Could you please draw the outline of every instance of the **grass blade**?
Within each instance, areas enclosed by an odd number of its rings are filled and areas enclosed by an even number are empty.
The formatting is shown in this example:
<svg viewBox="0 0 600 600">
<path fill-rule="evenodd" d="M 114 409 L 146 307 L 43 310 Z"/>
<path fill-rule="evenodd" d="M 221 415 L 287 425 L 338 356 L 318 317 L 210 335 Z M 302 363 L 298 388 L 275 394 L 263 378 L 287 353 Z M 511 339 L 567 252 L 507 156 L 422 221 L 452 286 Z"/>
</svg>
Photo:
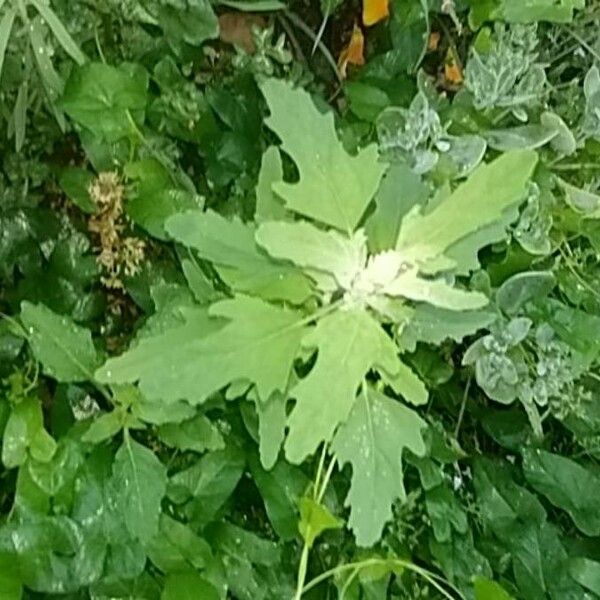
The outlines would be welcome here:
<svg viewBox="0 0 600 600">
<path fill-rule="evenodd" d="M 2 74 L 3 64 L 14 21 L 15 17 L 15 9 L 8 11 L 4 16 L 0 22 L 0 78 Z M 0 0 L 0 7 L 3 3 Z"/>
<path fill-rule="evenodd" d="M 38 12 L 47 23 L 56 38 L 65 51 L 69 54 L 74 61 L 81 65 L 87 61 L 86 57 L 68 32 L 61 21 L 51 8 L 38 0 L 31 0 L 31 2 Z"/>
</svg>

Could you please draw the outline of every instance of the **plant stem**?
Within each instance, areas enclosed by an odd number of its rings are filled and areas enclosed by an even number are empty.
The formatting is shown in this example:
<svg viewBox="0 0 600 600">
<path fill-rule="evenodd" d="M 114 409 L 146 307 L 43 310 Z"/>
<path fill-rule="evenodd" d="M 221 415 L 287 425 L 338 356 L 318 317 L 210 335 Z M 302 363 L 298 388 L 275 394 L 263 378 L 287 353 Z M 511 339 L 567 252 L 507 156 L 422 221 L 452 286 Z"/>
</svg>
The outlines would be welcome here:
<svg viewBox="0 0 600 600">
<path fill-rule="evenodd" d="M 379 566 L 385 566 L 389 568 L 404 569 L 411 571 L 422 577 L 438 590 L 446 600 L 450 600 L 465 599 L 460 591 L 451 584 L 434 574 L 425 570 L 411 562 L 400 559 L 383 559 L 371 558 L 363 561 L 343 564 L 329 570 L 316 577 L 304 586 L 302 593 L 306 593 L 321 583 L 334 576 L 349 570 L 361 570 L 365 568 Z M 451 594 L 442 587 L 439 582 L 443 583 L 449 587 L 455 595 Z M 294 600 L 301 597 L 297 596 Z"/>
<path fill-rule="evenodd" d="M 342 78 L 337 66 L 336 62 L 329 50 L 322 41 L 319 41 L 315 33 L 305 24 L 303 20 L 294 13 L 290 11 L 286 10 L 284 15 L 306 35 L 314 42 L 317 42 L 317 46 L 332 69 L 338 81 L 342 84 Z"/>
</svg>

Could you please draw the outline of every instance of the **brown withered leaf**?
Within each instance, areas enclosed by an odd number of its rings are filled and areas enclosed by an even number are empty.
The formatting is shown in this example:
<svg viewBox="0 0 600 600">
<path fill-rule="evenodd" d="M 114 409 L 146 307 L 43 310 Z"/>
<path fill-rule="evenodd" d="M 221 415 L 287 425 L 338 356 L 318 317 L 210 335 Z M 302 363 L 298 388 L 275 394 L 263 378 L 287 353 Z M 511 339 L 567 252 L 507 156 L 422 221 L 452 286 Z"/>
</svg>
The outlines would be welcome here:
<svg viewBox="0 0 600 600">
<path fill-rule="evenodd" d="M 219 28 L 220 32 L 219 36 L 221 41 L 237 46 L 243 49 L 246 53 L 251 54 L 256 50 L 252 35 L 252 26 L 257 26 L 262 28 L 266 27 L 266 22 L 264 18 L 257 14 L 238 12 L 227 12 L 219 15 Z"/>
</svg>

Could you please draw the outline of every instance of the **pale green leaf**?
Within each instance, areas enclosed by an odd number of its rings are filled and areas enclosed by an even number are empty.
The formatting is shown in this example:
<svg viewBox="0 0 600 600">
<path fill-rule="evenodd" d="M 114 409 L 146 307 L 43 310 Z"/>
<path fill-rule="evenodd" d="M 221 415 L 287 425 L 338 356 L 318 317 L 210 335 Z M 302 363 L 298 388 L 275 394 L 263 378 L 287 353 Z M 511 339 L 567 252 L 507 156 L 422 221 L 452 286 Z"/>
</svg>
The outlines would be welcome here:
<svg viewBox="0 0 600 600">
<path fill-rule="evenodd" d="M 300 520 L 298 528 L 302 537 L 309 548 L 311 548 L 316 538 L 320 536 L 324 531 L 334 529 L 340 529 L 343 525 L 343 521 L 331 514 L 328 508 L 309 497 L 303 497 L 300 501 Z"/>
<path fill-rule="evenodd" d="M 366 241 L 362 229 L 349 237 L 332 230 L 326 232 L 307 222 L 286 223 L 282 222 L 269 222 L 261 225 L 256 232 L 256 240 L 270 255 L 276 258 L 290 261 L 301 267 L 317 271 L 323 271 L 332 275 L 340 286 L 346 289 L 350 288 L 358 272 L 364 267 L 366 260 Z"/>
<path fill-rule="evenodd" d="M 352 466 L 352 483 L 345 503 L 351 508 L 349 525 L 355 533 L 357 544 L 361 546 L 371 546 L 378 540 L 385 524 L 392 516 L 392 503 L 397 499 L 405 500 L 406 496 L 403 481 L 402 454 L 406 447 L 419 457 L 424 455 L 426 448 L 422 435 L 426 424 L 415 412 L 402 404 L 368 387 L 360 394 L 346 422 L 341 425 L 334 438 L 331 447 L 341 467 L 348 461 Z"/>
<path fill-rule="evenodd" d="M 279 182 L 283 181 L 283 167 L 280 153 L 277 147 L 270 146 L 263 154 L 256 190 L 256 199 L 255 222 L 262 222 L 272 220 L 284 220 L 290 216 L 284 205 L 283 201 L 272 189 L 273 184 Z"/>
<path fill-rule="evenodd" d="M 149 542 L 158 530 L 161 501 L 165 494 L 167 481 L 166 468 L 159 460 L 151 450 L 141 445 L 126 434 L 123 443 L 117 452 L 113 466 L 113 477 L 119 509 L 124 518 L 128 530 L 132 536 L 143 542 Z"/>
<path fill-rule="evenodd" d="M 307 277 L 294 266 L 274 261 L 258 248 L 255 241 L 255 229 L 253 225 L 243 223 L 238 219 L 228 220 L 212 211 L 203 212 L 193 211 L 173 216 L 166 222 L 166 229 L 177 241 L 195 249 L 201 258 L 211 261 L 224 281 L 236 291 L 260 296 L 266 299 L 281 299 L 297 304 L 303 303 L 312 293 L 311 284 Z"/>
<path fill-rule="evenodd" d="M 515 274 L 508 279 L 501 285 L 496 294 L 496 301 L 499 308 L 509 315 L 516 315 L 526 303 L 545 298 L 552 290 L 557 282 L 551 271 L 528 271 Z"/>
<path fill-rule="evenodd" d="M 99 363 L 99 358 L 91 337 L 90 331 L 77 325 L 68 317 L 59 315 L 42 305 L 34 305 L 28 302 L 23 302 L 21 306 L 21 320 L 26 331 L 29 343 L 37 360 L 42 363 L 45 374 L 61 382 L 73 382 L 84 381 L 93 379 L 93 374 Z"/>
<path fill-rule="evenodd" d="M 255 405 L 258 418 L 259 448 L 260 459 L 262 466 L 266 469 L 272 468 L 276 461 L 285 436 L 285 428 L 287 419 L 286 408 L 286 397 L 282 394 L 276 391 L 267 401 L 263 401 L 258 398 L 255 399 Z"/>
<path fill-rule="evenodd" d="M 337 426 L 346 420 L 354 404 L 358 388 L 371 368 L 378 367 L 393 375 L 397 372 L 399 363 L 396 347 L 378 323 L 364 310 L 358 308 L 338 311 L 322 319 L 303 341 L 305 347 L 318 349 L 316 362 L 309 374 L 292 389 L 290 396 L 296 399 L 296 404 L 288 420 L 289 432 L 285 445 L 286 456 L 291 463 L 300 463 L 315 450 L 321 442 L 330 440 Z"/>
<path fill-rule="evenodd" d="M 298 183 L 275 182 L 272 189 L 285 200 L 287 208 L 306 216 L 349 233 L 355 229 L 374 195 L 385 170 L 385 166 L 378 161 L 378 151 L 376 145 L 371 145 L 363 149 L 355 156 L 348 155 L 337 136 L 332 112 L 324 114 L 317 109 L 308 93 L 300 89 L 295 89 L 287 82 L 270 79 L 260 85 L 271 113 L 265 122 L 281 138 L 283 150 L 296 162 L 300 178 Z"/>
<path fill-rule="evenodd" d="M 131 383 L 139 380 L 140 389 L 150 399 L 162 399 L 171 403 L 183 398 L 196 403 L 236 380 L 245 379 L 256 384 L 260 399 L 267 400 L 276 389 L 282 392 L 286 389 L 291 369 L 305 331 L 302 314 L 271 305 L 254 298 L 240 296 L 230 300 L 225 300 L 212 305 L 208 315 L 205 309 L 182 308 L 183 323 L 155 336 L 143 339 L 133 348 L 120 357 L 109 359 L 97 373 L 99 380 L 106 383 Z M 221 327 L 224 318 L 227 323 Z"/>
<path fill-rule="evenodd" d="M 424 383 L 414 372 L 413 370 L 401 361 L 397 366 L 398 370 L 392 377 L 382 370 L 381 373 L 383 379 L 396 393 L 404 398 L 408 402 L 416 406 L 426 404 L 428 400 L 428 393 Z"/>
<path fill-rule="evenodd" d="M 553 140 L 559 133 L 556 127 L 551 127 L 538 124 L 529 124 L 521 126 L 506 129 L 490 130 L 485 134 L 488 145 L 493 149 L 504 152 L 517 149 L 536 149 L 545 145 Z"/>
<path fill-rule="evenodd" d="M 449 248 L 467 236 L 502 219 L 506 210 L 519 204 L 525 199 L 528 182 L 537 163 L 537 155 L 534 151 L 518 150 L 503 155 L 490 163 L 479 166 L 464 184 L 459 185 L 453 193 L 429 212 L 423 212 L 417 208 L 412 210 L 403 221 L 396 249 L 422 264 L 437 259 Z"/>
<path fill-rule="evenodd" d="M 219 0 L 218 4 L 244 12 L 269 12 L 286 9 L 286 6 L 284 3 L 277 0 Z"/>
<path fill-rule="evenodd" d="M 460 343 L 466 336 L 474 334 L 479 330 L 488 327 L 498 316 L 490 311 L 452 311 L 435 307 L 429 304 L 419 304 L 415 309 L 411 318 L 402 330 L 400 340 L 402 345 L 411 352 L 415 350 L 417 342 L 421 341 L 430 344 L 439 345 L 448 338 Z"/>
<path fill-rule="evenodd" d="M 489 303 L 488 299 L 483 293 L 465 291 L 448 285 L 443 279 L 428 280 L 418 276 L 413 269 L 398 276 L 392 283 L 385 286 L 385 293 L 394 296 L 400 296 L 418 302 L 425 302 L 439 308 L 458 311 L 473 310 L 481 308 Z"/>
</svg>

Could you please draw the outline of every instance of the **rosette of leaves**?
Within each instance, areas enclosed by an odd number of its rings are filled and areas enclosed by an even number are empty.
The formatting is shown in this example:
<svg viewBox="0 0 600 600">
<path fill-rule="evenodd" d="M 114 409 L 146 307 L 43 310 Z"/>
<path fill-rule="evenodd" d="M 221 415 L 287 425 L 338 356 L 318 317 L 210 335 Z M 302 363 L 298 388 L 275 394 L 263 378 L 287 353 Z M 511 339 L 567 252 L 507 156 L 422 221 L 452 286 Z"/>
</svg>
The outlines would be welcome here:
<svg viewBox="0 0 600 600">
<path fill-rule="evenodd" d="M 539 104 L 539 100 L 546 83 L 546 76 L 543 66 L 538 63 L 537 40 L 537 25 L 520 25 L 516 24 L 507 26 L 497 23 L 494 27 L 494 34 L 492 40 L 482 37 L 478 48 L 475 44 L 465 70 L 465 87 L 472 94 L 474 107 L 481 111 L 496 108 L 511 109 L 514 115 L 522 121 L 527 120 L 526 108 Z"/>
<path fill-rule="evenodd" d="M 227 397 L 236 398 L 252 387 L 248 398 L 254 402 L 259 421 L 260 451 L 263 467 L 272 468 L 282 444 L 287 461 L 300 464 L 325 443 L 341 465 L 352 464 L 352 482 L 346 501 L 350 509 L 349 524 L 361 546 L 374 544 L 391 514 L 392 501 L 405 498 L 401 460 L 404 448 L 423 456 L 425 420 L 411 407 L 427 402 L 427 387 L 401 358 L 406 348 L 389 332 L 401 330 L 415 318 L 437 320 L 436 339 L 468 335 L 483 325 L 475 317 L 488 302 L 486 295 L 460 286 L 457 276 L 478 267 L 477 250 L 507 235 L 506 226 L 516 219 L 538 156 L 532 151 L 509 152 L 490 164 L 480 166 L 464 184 L 425 203 L 417 203 L 397 217 L 389 235 L 390 214 L 382 214 L 382 206 L 405 191 L 379 157 L 375 144 L 361 149 L 355 156 L 347 153 L 337 136 L 332 113 L 320 113 L 308 93 L 273 78 L 260 85 L 271 113 L 264 123 L 280 138 L 282 146 L 265 151 L 258 185 L 255 221 L 227 220 L 213 212 L 192 211 L 170 217 L 165 227 L 169 233 L 214 269 L 229 291 L 229 297 L 209 303 L 182 306 L 174 323 L 140 338 L 124 355 L 110 359 L 96 373 L 97 380 L 110 385 L 136 382 L 147 399 L 171 404 L 183 399 L 196 404 L 228 386 Z M 299 177 L 296 182 L 284 179 L 283 153 L 294 162 Z M 417 341 L 433 334 L 419 326 L 412 332 Z M 373 213 L 368 212 L 373 200 L 378 205 Z"/>
</svg>

